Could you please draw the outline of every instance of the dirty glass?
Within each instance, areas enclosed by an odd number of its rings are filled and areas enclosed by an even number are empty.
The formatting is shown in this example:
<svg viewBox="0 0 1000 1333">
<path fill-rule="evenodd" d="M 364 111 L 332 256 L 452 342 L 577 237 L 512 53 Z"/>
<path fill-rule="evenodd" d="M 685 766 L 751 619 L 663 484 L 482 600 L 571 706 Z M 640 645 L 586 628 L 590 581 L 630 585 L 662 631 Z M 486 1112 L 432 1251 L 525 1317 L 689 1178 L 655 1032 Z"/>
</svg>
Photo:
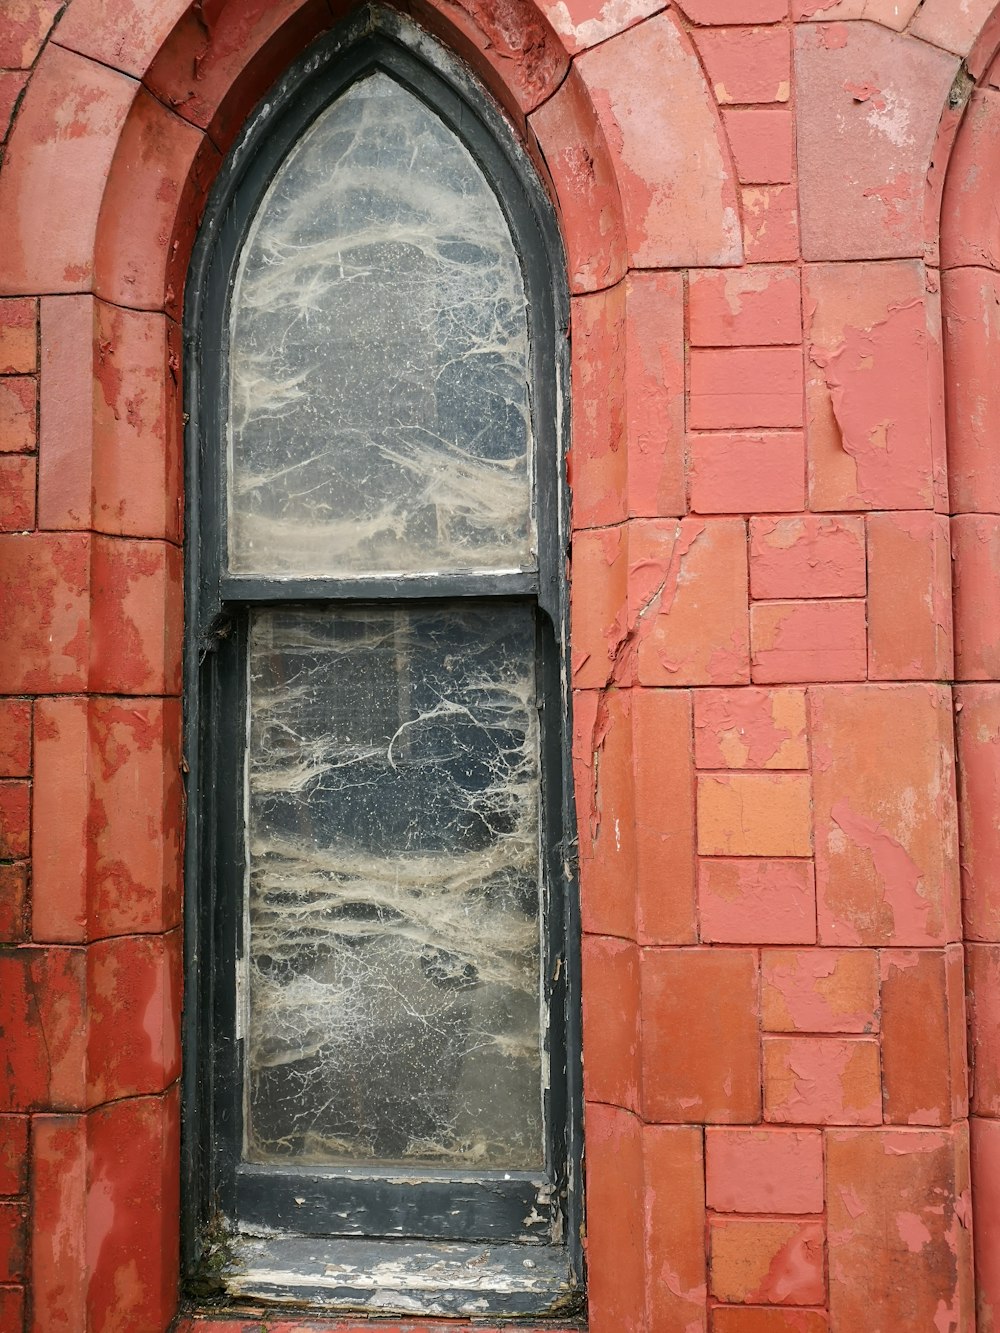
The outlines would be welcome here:
<svg viewBox="0 0 1000 1333">
<path fill-rule="evenodd" d="M 532 609 L 523 605 L 470 605 L 462 609 L 301 607 L 253 613 L 249 660 L 248 837 L 249 912 L 246 1152 L 256 1162 L 450 1164 L 529 1169 L 543 1165 L 539 992 L 538 738 Z"/>
<path fill-rule="evenodd" d="M 284 162 L 259 209 L 241 256 L 231 307 L 228 520 L 230 569 L 238 573 L 321 575 L 528 567 L 533 563 L 529 481 L 532 442 L 528 389 L 528 334 L 524 285 L 509 229 L 496 197 L 470 152 L 432 110 L 380 71 L 354 85 L 319 116 Z"/>
</svg>

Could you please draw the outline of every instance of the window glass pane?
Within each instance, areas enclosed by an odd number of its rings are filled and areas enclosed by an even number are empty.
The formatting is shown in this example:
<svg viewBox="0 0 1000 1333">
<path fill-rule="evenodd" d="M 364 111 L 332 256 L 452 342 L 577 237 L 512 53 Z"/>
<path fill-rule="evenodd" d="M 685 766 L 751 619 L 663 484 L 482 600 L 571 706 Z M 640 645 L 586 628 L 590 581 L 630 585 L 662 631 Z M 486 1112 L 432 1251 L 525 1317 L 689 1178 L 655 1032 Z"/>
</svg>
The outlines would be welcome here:
<svg viewBox="0 0 1000 1333">
<path fill-rule="evenodd" d="M 496 605 L 463 609 L 292 609 L 255 612 L 250 642 L 249 841 L 249 1027 L 246 1058 L 247 1155 L 257 1162 L 464 1164 L 525 1169 L 543 1166 L 539 1000 L 538 728 L 535 698 L 533 613 L 529 607 Z"/>
<path fill-rule="evenodd" d="M 468 150 L 430 109 L 385 74 L 375 73 L 350 88 L 317 119 L 282 165 L 257 215 L 243 252 L 232 303 L 229 438 L 229 561 L 233 572 L 323 575 L 465 569 L 525 568 L 533 564 L 530 507 L 531 428 L 527 384 L 528 337 L 524 285 L 508 227 L 494 193 Z"/>
</svg>

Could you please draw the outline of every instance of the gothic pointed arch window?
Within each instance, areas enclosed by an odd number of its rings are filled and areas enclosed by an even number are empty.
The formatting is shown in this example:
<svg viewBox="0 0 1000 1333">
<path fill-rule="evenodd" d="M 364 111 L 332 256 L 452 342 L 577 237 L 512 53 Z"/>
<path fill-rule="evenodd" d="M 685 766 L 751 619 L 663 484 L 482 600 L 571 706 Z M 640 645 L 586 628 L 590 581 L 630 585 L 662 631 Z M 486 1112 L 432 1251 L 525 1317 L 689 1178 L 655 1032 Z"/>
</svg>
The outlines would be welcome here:
<svg viewBox="0 0 1000 1333">
<path fill-rule="evenodd" d="M 384 10 L 367 10 L 309 51 L 257 109 L 228 158 L 207 211 L 190 278 L 186 329 L 190 412 L 188 740 L 190 787 L 186 1180 L 192 1272 L 206 1256 L 205 1226 L 225 1229 L 234 1258 L 221 1275 L 227 1294 L 385 1311 L 521 1314 L 571 1306 L 580 1289 L 576 918 L 567 843 L 565 636 L 565 499 L 560 469 L 565 350 L 564 271 L 550 206 L 511 128 L 472 76 L 417 28 Z"/>
</svg>

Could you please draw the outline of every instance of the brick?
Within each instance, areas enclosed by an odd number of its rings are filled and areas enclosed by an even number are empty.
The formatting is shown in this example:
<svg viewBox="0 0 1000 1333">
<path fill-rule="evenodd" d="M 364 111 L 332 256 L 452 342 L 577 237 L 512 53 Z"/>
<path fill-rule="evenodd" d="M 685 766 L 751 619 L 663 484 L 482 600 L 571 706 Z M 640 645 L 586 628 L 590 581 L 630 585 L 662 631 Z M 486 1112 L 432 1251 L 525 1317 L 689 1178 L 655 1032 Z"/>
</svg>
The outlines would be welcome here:
<svg viewBox="0 0 1000 1333">
<path fill-rule="evenodd" d="M 88 1273 L 87 1120 L 82 1116 L 39 1115 L 33 1118 L 31 1148 L 33 1199 L 31 1226 L 31 1282 L 34 1319 L 38 1328 L 84 1329 L 88 1322 L 86 1298 Z"/>
<path fill-rule="evenodd" d="M 571 299 L 572 346 L 573 440 L 570 461 L 572 493 L 572 521 L 574 530 L 616 524 L 627 517 L 627 474 L 629 459 L 626 433 L 625 366 L 625 283 L 619 283 L 613 288 Z"/>
<path fill-rule="evenodd" d="M 1000 1064 L 996 1063 L 1000 1052 L 1000 945 L 969 942 L 966 946 L 970 1056 L 972 1075 L 972 1112 L 976 1115 L 1000 1118 Z M 941 1004 L 939 999 L 936 1004 L 939 1009 Z"/>
<path fill-rule="evenodd" d="M 19 101 L 28 81 L 28 72 L 0 70 L 0 142 L 8 135 Z"/>
<path fill-rule="evenodd" d="M 1000 822 L 995 818 L 1000 801 L 1000 684 L 961 685 L 955 689 L 956 738 L 962 798 L 959 808 L 961 847 L 962 896 L 966 939 L 978 941 L 1000 941 L 1000 888 L 994 868 L 1000 863 Z"/>
<path fill-rule="evenodd" d="M 586 1182 L 588 1206 L 588 1304 L 590 1321 L 597 1326 L 632 1333 L 641 1333 L 645 1315 L 645 1259 L 643 1131 L 641 1121 L 625 1110 L 593 1102 L 586 1107 L 585 1132 L 587 1137 Z"/>
<path fill-rule="evenodd" d="M 32 374 L 37 368 L 38 305 L 36 298 L 0 299 L 0 374 Z"/>
<path fill-rule="evenodd" d="M 700 859 L 698 874 L 699 915 L 702 941 L 714 943 L 813 943 L 816 937 L 814 872 L 811 861 L 755 857 L 743 859 Z"/>
<path fill-rule="evenodd" d="M 715 106 L 694 50 L 678 19 L 668 12 L 653 17 L 577 57 L 575 61 L 595 105 L 607 143 L 614 145 L 627 169 L 618 173 L 630 266 L 638 269 L 737 264 L 742 260 L 736 189 Z M 648 70 L 659 70 L 659 77 L 650 83 Z"/>
<path fill-rule="evenodd" d="M 19 219 L 6 239 L 3 290 L 9 294 L 84 290 L 91 281 L 98 217 L 112 159 L 136 86 L 133 80 L 51 43 L 44 49 L 32 77 L 31 93 L 23 103 L 7 145 L 0 189 L 0 215 Z M 72 136 L 63 131 L 66 124 L 75 127 Z"/>
<path fill-rule="evenodd" d="M 881 955 L 883 1114 L 887 1123 L 918 1125 L 943 1125 L 967 1115 L 964 987 L 961 944 L 946 950 L 885 950 Z"/>
<path fill-rule="evenodd" d="M 914 35 L 936 46 L 964 57 L 969 54 L 992 12 L 992 7 L 983 0 L 970 4 L 966 10 L 957 13 L 939 0 L 927 0 L 918 9 L 909 30 Z"/>
<path fill-rule="evenodd" d="M 14 859 L 27 857 L 30 847 L 30 783 L 22 781 L 0 781 L 0 859 Z"/>
<path fill-rule="evenodd" d="M 102 692 L 129 694 L 178 694 L 181 671 L 182 609 L 182 555 L 178 547 L 163 542 L 122 540 L 95 537 L 93 551 L 93 595 L 91 689 Z"/>
<path fill-rule="evenodd" d="M 799 351 L 793 348 L 692 348 L 690 355 L 690 394 L 688 424 L 691 429 L 755 429 L 773 427 L 797 427 L 802 425 L 802 360 Z"/>
<path fill-rule="evenodd" d="M 0 950 L 0 1024 L 5 1034 L 7 1056 L 0 1070 L 0 1111 L 20 1111 L 42 1107 L 60 1109 L 83 1105 L 86 1028 L 84 1017 L 86 1004 L 84 962 L 81 950 L 24 948 Z"/>
<path fill-rule="evenodd" d="M 0 453 L 22 453 L 35 451 L 37 440 L 36 380 L 34 376 L 8 376 L 0 379 Z"/>
<path fill-rule="evenodd" d="M 706 1129 L 706 1200 L 710 1209 L 724 1213 L 797 1214 L 822 1212 L 824 1204 L 824 1177 L 822 1136 L 820 1131 L 777 1128 L 747 1129 L 713 1128 Z"/>
<path fill-rule="evenodd" d="M 762 683 L 793 681 L 814 682 L 864 680 L 867 672 L 866 606 L 862 600 L 823 600 L 819 601 L 779 601 L 753 603 L 750 613 L 753 680 Z"/>
<path fill-rule="evenodd" d="M 32 0 L 28 3 L 16 1 L 6 7 L 4 26 L 0 39 L 0 66 L 14 69 L 29 68 L 34 62 L 61 7 L 58 0 Z"/>
<path fill-rule="evenodd" d="M 24 1288 L 20 1286 L 2 1286 L 0 1290 L 0 1330 L 4 1333 L 20 1333 L 24 1325 L 25 1299 Z"/>
<path fill-rule="evenodd" d="M 647 1121 L 691 1123 L 746 1123 L 758 1120 L 760 1112 L 759 1048 L 757 1028 L 757 963 L 753 949 L 674 949 L 660 948 L 641 951 L 642 1079 L 643 1115 Z"/>
<path fill-rule="evenodd" d="M 821 24 L 800 24 L 795 35 L 795 67 L 803 255 L 808 259 L 873 259 L 920 254 L 934 240 L 924 201 L 927 165 L 933 156 L 941 110 L 957 68 L 956 58 L 870 22 L 838 27 L 837 40 L 827 40 L 831 31 Z M 904 118 L 909 130 L 902 141 L 885 129 L 891 117 Z"/>
<path fill-rule="evenodd" d="M 38 509 L 39 525 L 48 529 L 90 529 L 93 524 L 95 302 L 90 295 L 43 296 L 40 305 L 42 367 L 41 371 Z"/>
<path fill-rule="evenodd" d="M 728 1306 L 716 1305 L 712 1313 L 712 1333 L 828 1333 L 829 1325 L 826 1313 L 822 1311 L 774 1307 Z"/>
<path fill-rule="evenodd" d="M 943 436 L 944 422 L 936 299 L 928 292 L 925 268 L 915 259 L 884 264 L 830 264 L 807 266 L 803 280 L 808 356 L 806 390 L 811 509 L 819 510 L 868 509 L 931 509 L 944 488 L 937 461 L 939 436 Z"/>
<path fill-rule="evenodd" d="M 737 519 L 691 519 L 674 522 L 637 521 L 632 524 L 629 539 L 629 643 L 635 655 L 637 681 L 643 685 L 741 684 L 748 680 L 747 562 L 745 525 Z"/>
<path fill-rule="evenodd" d="M 980 1329 L 988 1329 L 1000 1307 L 1000 1121 L 975 1117 L 970 1121 L 971 1141 L 971 1168 L 976 1184 L 972 1197 L 973 1230 L 977 1308 L 977 1317 L 973 1326 Z"/>
<path fill-rule="evenodd" d="M 991 680 L 1000 675 L 1000 629 L 996 626 L 995 617 L 1000 608 L 1000 588 L 996 573 L 1000 560 L 1000 517 L 993 515 L 956 515 L 951 521 L 952 549 L 954 564 L 954 601 L 955 671 L 959 680 Z"/>
<path fill-rule="evenodd" d="M 804 1036 L 764 1036 L 763 1041 L 764 1094 L 764 1117 L 766 1121 L 793 1124 L 880 1125 L 882 1116 L 878 1040 L 861 1037 Z"/>
<path fill-rule="evenodd" d="M 798 258 L 800 252 L 797 189 L 791 185 L 742 187 L 744 253 L 747 263 L 789 262 Z"/>
<path fill-rule="evenodd" d="M 799 274 L 795 268 L 758 266 L 737 270 L 699 270 L 689 275 L 689 340 L 694 347 L 745 347 L 801 343 L 802 319 Z"/>
<path fill-rule="evenodd" d="M 802 950 L 782 949 L 764 950 L 762 954 L 762 1024 L 764 1029 L 777 1032 L 870 1034 L 879 1030 L 879 960 L 875 950 L 840 950 L 823 948 Z"/>
<path fill-rule="evenodd" d="M 714 1218 L 710 1222 L 710 1287 L 712 1294 L 723 1300 L 811 1305 L 822 1302 L 825 1297 L 824 1266 L 824 1236 L 822 1223 L 784 1220 Z"/>
<path fill-rule="evenodd" d="M 26 939 L 28 904 L 28 869 L 25 862 L 0 865 L 0 943 L 16 943 Z"/>
<path fill-rule="evenodd" d="M 0 778 L 27 776 L 31 773 L 31 725 L 32 707 L 30 701 L 22 699 L 0 699 Z"/>
<path fill-rule="evenodd" d="M 635 944 L 622 940 L 585 934 L 582 943 L 583 996 L 584 1093 L 587 1100 L 623 1107 L 634 1112 L 638 1110 L 639 1088 L 639 954 Z"/>
<path fill-rule="evenodd" d="M 636 932 L 635 774 L 633 723 L 634 690 L 575 691 L 573 719 L 574 735 L 573 747 L 575 792 L 579 846 L 581 925 L 585 933 L 634 939 Z"/>
<path fill-rule="evenodd" d="M 711 514 L 798 511 L 806 504 L 804 436 L 802 432 L 689 435 L 690 508 L 696 513 Z"/>
<path fill-rule="evenodd" d="M 831 1131 L 827 1136 L 830 1311 L 834 1329 L 931 1329 L 944 1318 L 960 1329 L 973 1327 L 971 1241 L 967 1222 L 968 1140 L 965 1128 L 956 1131 L 922 1130 Z"/>
<path fill-rule="evenodd" d="M 621 526 L 578 533 L 573 543 L 571 579 L 577 588 L 587 587 L 587 598 L 577 596 L 572 603 L 572 667 L 573 683 L 576 688 L 602 687 L 613 677 L 620 680 L 625 674 L 624 684 L 632 683 L 628 673 L 618 661 L 618 653 L 628 634 L 628 585 L 629 545 L 626 527 Z"/>
<path fill-rule="evenodd" d="M 784 28 L 733 28 L 704 31 L 695 34 L 695 42 L 701 56 L 716 99 L 720 106 L 731 104 L 781 103 L 789 100 L 791 72 L 791 54 L 789 32 Z"/>
<path fill-rule="evenodd" d="M 945 364 L 948 389 L 946 399 L 949 487 L 953 513 L 1000 512 L 1000 458 L 993 447 L 996 429 L 1000 428 L 1000 384 L 992 371 L 1000 352 L 1000 274 L 978 267 L 947 270 L 941 274 Z M 971 192 L 976 200 L 984 192 Z M 1000 244 L 996 251 L 1000 263 Z"/>
<path fill-rule="evenodd" d="M 869 678 L 894 680 L 917 679 L 950 679 L 954 676 L 951 573 L 952 565 L 948 519 L 943 515 L 920 512 L 875 514 L 867 518 L 868 570 L 869 574 L 868 611 Z"/>
<path fill-rule="evenodd" d="M 183 12 L 183 6 L 175 1 L 167 4 L 150 5 L 138 0 L 78 0 L 60 19 L 57 38 L 61 45 L 138 78 L 144 74 L 151 60 L 164 44 L 172 28 Z"/>
<path fill-rule="evenodd" d="M 1000 225 L 981 181 L 992 176 L 1000 157 L 1000 92 L 988 86 L 974 90 L 965 110 L 961 130 L 956 137 L 945 182 L 942 209 L 941 260 L 945 269 L 967 266 L 996 272 L 1000 266 Z M 968 335 L 956 348 L 956 358 L 976 336 L 985 339 L 975 353 L 974 367 L 979 378 L 982 359 L 995 335 L 995 320 L 991 318 L 981 329 L 969 328 Z M 995 289 L 988 274 L 982 272 L 977 280 L 984 284 L 984 296 Z M 971 274 L 962 281 L 971 284 L 976 281 Z M 963 431 L 958 444 L 967 437 Z M 956 414 L 961 406 L 956 400 Z M 995 478 L 995 461 L 991 472 Z"/>
<path fill-rule="evenodd" d="M 813 795 L 815 813 L 818 916 L 821 943 L 837 945 L 888 945 L 922 947 L 960 939 L 951 706 L 947 689 L 928 685 L 877 685 L 852 688 L 815 688 L 810 691 L 810 722 L 814 758 Z"/>
<path fill-rule="evenodd" d="M 626 4 L 612 6 L 587 0 L 539 0 L 538 7 L 546 16 L 568 52 L 574 54 L 604 41 L 627 27 L 633 26 L 662 8 L 662 0 L 626 0 Z"/>
<path fill-rule="evenodd" d="M 683 516 L 686 512 L 684 441 L 685 382 L 684 281 L 680 273 L 630 273 L 626 279 L 625 361 L 627 413 L 625 425 L 628 461 L 628 509 L 633 517 Z"/>
<path fill-rule="evenodd" d="M 650 1333 L 672 1333 L 680 1327 L 693 1333 L 703 1333 L 706 1323 L 707 1274 L 706 1270 L 704 1157 L 700 1127 L 646 1125 L 643 1130 L 646 1278 L 646 1322 L 642 1327 Z"/>
<path fill-rule="evenodd" d="M 723 110 L 722 114 L 740 182 L 744 184 L 783 184 L 792 181 L 794 168 L 794 131 L 791 113 L 783 108 L 729 108 Z"/>
<path fill-rule="evenodd" d="M 87 636 L 89 578 L 89 539 L 81 534 L 11 534 L 0 536 L 0 621 L 3 625 L 7 651 L 0 655 L 0 693 L 59 692 L 82 689 L 86 684 L 88 647 Z"/>
<path fill-rule="evenodd" d="M 0 1196 L 15 1196 L 25 1193 L 28 1176 L 28 1120 L 27 1116 L 3 1115 L 0 1119 Z"/>
<path fill-rule="evenodd" d="M 788 0 L 685 0 L 683 11 L 693 23 L 700 25 L 768 24 L 781 21 L 788 16 Z"/>
<path fill-rule="evenodd" d="M 624 222 L 613 160 L 598 124 L 595 108 L 578 70 L 573 67 L 560 89 L 529 117 L 529 123 L 543 149 L 556 192 L 567 259 L 567 276 L 571 292 L 583 292 L 606 288 L 619 281 L 626 271 Z"/>
<path fill-rule="evenodd" d="M 711 856 L 808 856 L 811 850 L 810 783 L 808 774 L 786 773 L 699 774 L 697 816 L 699 853 Z"/>
<path fill-rule="evenodd" d="M 695 696 L 695 762 L 700 769 L 805 769 L 808 763 L 805 691 L 792 688 L 766 689 L 744 688 L 725 690 L 699 690 Z"/>
<path fill-rule="evenodd" d="M 36 458 L 30 457 L 0 455 L 0 532 L 21 532 L 34 528 L 36 508 Z"/>
<path fill-rule="evenodd" d="M 35 940 L 68 943 L 85 940 L 88 926 L 89 799 L 88 703 L 82 698 L 40 699 L 36 705 L 34 768 L 33 874 L 32 931 Z"/>
<path fill-rule="evenodd" d="M 750 521 L 750 584 L 752 597 L 759 599 L 864 597 L 867 591 L 865 529 L 863 519 L 851 516 L 804 516 L 784 519 L 756 518 Z"/>
<path fill-rule="evenodd" d="M 0 1203 L 0 1283 L 15 1283 L 23 1280 L 25 1273 L 25 1206 L 18 1203 Z"/>
<path fill-rule="evenodd" d="M 692 707 L 690 692 L 679 690 L 639 690 L 633 692 L 633 728 L 635 764 L 634 807 L 636 862 L 635 885 L 638 939 L 643 943 L 683 944 L 696 942 L 697 932 L 694 843 L 695 839 L 695 785 L 691 754 Z M 662 793 L 670 791 L 670 801 L 664 801 Z"/>
</svg>

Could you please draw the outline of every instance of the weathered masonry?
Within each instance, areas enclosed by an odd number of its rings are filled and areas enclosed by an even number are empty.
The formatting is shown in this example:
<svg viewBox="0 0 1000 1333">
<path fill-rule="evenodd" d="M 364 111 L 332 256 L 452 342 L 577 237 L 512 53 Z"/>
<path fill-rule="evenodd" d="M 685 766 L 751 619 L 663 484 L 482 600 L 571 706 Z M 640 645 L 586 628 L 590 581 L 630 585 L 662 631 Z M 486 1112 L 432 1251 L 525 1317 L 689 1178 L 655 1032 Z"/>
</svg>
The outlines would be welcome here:
<svg viewBox="0 0 1000 1333">
<path fill-rule="evenodd" d="M 1000 1318 L 1000 9 L 967 0 L 413 0 L 370 7 L 329 0 L 7 0 L 0 21 L 0 1333 L 469 1332 L 483 1313 L 604 1333 L 990 1333 Z"/>
</svg>

